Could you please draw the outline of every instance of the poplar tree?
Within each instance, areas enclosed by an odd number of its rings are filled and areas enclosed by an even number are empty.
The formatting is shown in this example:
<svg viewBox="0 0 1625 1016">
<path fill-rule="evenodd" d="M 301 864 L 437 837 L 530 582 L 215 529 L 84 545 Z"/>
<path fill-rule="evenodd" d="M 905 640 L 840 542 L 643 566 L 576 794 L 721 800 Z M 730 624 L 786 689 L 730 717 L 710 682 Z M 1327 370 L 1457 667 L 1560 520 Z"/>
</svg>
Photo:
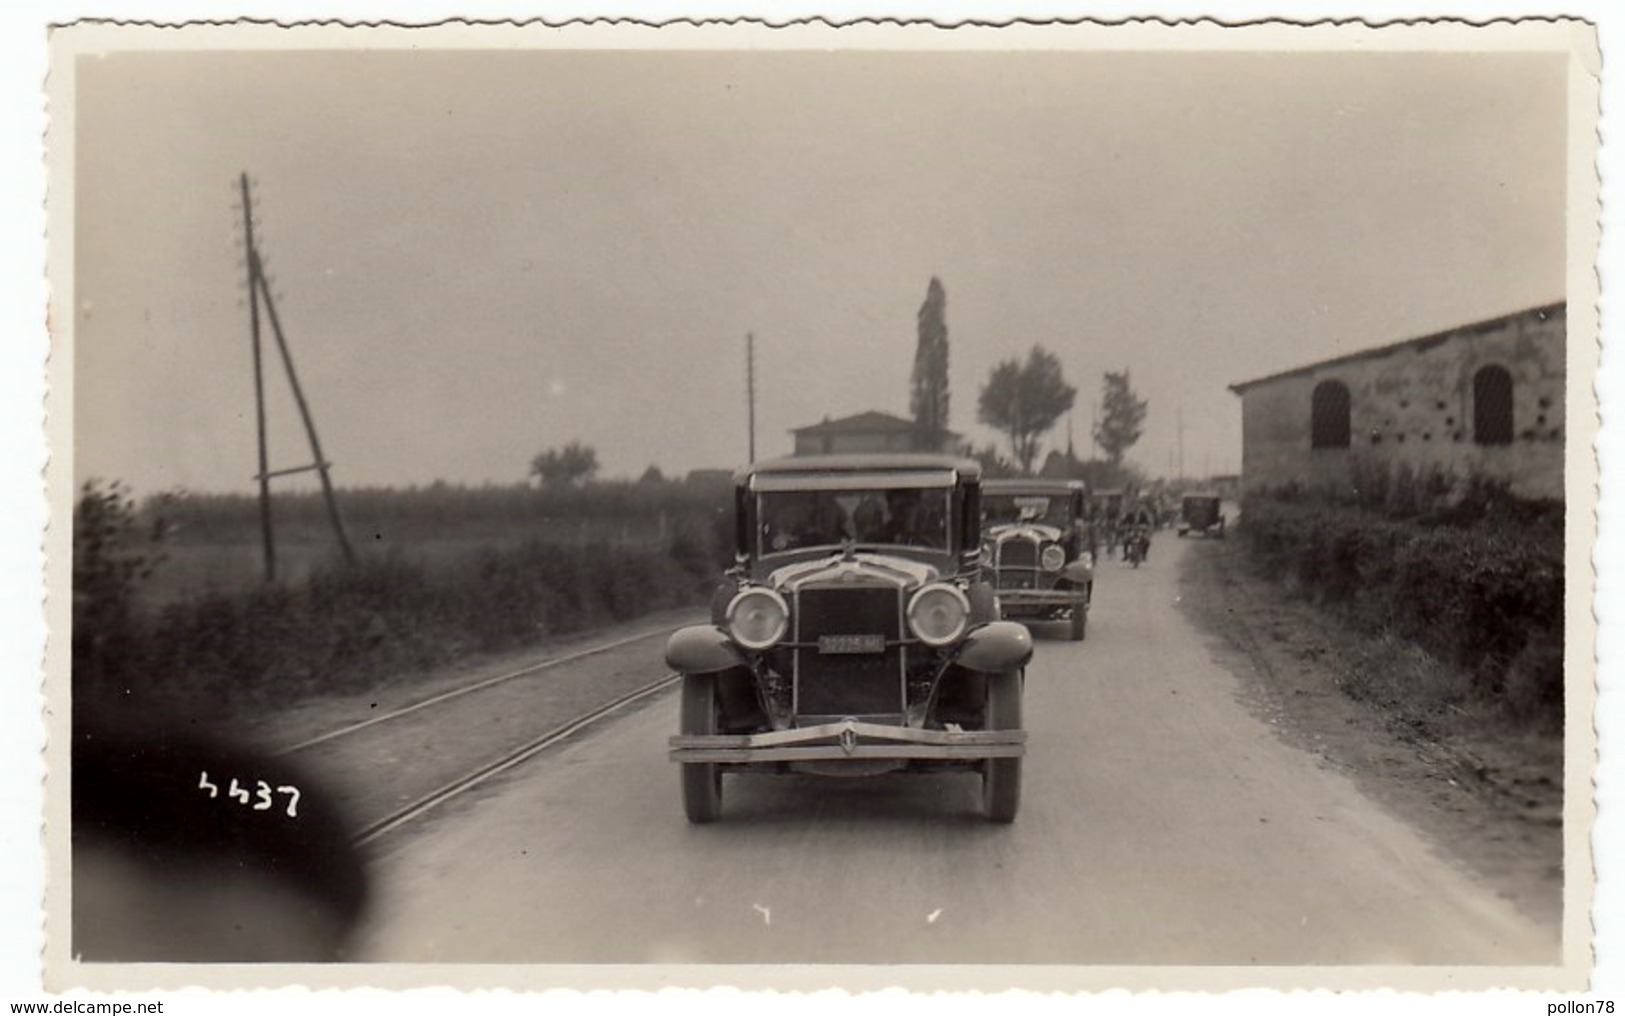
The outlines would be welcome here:
<svg viewBox="0 0 1625 1016">
<path fill-rule="evenodd" d="M 1093 439 L 1113 466 L 1120 466 L 1125 452 L 1140 439 L 1147 410 L 1147 401 L 1136 396 L 1131 386 L 1129 370 L 1118 372 L 1106 372 L 1103 379 L 1101 415 L 1093 430 Z"/>
<path fill-rule="evenodd" d="M 945 308 L 946 300 L 944 288 L 937 277 L 931 277 L 924 302 L 917 313 L 917 344 L 911 380 L 910 409 L 917 428 L 916 445 L 923 450 L 939 451 L 948 430 L 949 407 L 948 346 Z"/>
</svg>

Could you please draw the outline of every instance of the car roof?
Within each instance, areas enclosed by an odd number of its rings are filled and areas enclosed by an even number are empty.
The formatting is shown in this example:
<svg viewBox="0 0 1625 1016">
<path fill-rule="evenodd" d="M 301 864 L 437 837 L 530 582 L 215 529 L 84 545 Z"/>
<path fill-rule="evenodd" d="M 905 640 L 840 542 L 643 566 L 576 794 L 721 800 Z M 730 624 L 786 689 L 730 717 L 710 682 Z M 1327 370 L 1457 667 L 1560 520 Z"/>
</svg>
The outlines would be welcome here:
<svg viewBox="0 0 1625 1016">
<path fill-rule="evenodd" d="M 1064 479 L 1019 478 L 1021 479 L 988 479 L 983 482 L 983 494 L 1064 494 L 1088 489 L 1083 480 Z"/>
<path fill-rule="evenodd" d="M 954 471 L 960 481 L 975 481 L 981 477 L 981 466 L 976 460 L 946 455 L 919 453 L 851 453 L 823 455 L 791 456 L 755 462 L 743 467 L 734 474 L 736 484 L 743 484 L 754 476 L 767 475 L 846 474 Z"/>
</svg>

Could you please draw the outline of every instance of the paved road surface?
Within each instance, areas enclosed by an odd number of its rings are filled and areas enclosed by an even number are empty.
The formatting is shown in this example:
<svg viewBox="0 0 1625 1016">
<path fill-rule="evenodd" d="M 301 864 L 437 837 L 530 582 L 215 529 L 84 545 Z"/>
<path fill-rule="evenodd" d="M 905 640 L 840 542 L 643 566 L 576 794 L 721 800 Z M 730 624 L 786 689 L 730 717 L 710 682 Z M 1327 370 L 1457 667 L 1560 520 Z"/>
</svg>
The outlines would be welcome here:
<svg viewBox="0 0 1625 1016">
<path fill-rule="evenodd" d="M 1553 964 L 1559 961 L 1557 928 L 1539 925 L 1481 887 L 1312 755 L 1287 746 L 1236 700 L 1237 679 L 1210 660 L 1205 641 L 1175 606 L 1177 560 L 1190 545 L 1163 536 L 1145 568 L 1104 563 L 1086 643 L 1041 638 L 1027 680 L 1028 755 L 1022 814 L 1012 827 L 988 825 L 977 816 L 977 783 L 966 776 L 888 777 L 860 781 L 735 776 L 726 783 L 723 822 L 694 828 L 682 819 L 675 768 L 665 760 L 666 737 L 676 729 L 676 696 L 668 695 L 384 843 L 378 865 L 380 903 L 367 957 L 395 961 L 550 963 L 1011 963 L 1146 965 Z"/>
</svg>

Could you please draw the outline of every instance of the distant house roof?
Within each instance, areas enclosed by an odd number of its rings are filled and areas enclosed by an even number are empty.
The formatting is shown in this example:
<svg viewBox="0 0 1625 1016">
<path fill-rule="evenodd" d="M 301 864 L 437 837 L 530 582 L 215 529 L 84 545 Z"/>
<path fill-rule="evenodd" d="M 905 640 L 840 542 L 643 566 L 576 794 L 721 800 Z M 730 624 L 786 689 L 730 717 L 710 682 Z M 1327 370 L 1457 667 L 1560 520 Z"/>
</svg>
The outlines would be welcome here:
<svg viewBox="0 0 1625 1016">
<path fill-rule="evenodd" d="M 1420 352 L 1458 336 L 1495 331 L 1517 318 L 1536 317 L 1545 320 L 1551 317 L 1563 317 L 1566 313 L 1566 302 L 1555 303 L 1500 316 L 1464 326 L 1459 326 L 1422 336 L 1404 340 L 1282 371 L 1259 378 L 1230 385 L 1229 389 L 1239 396 L 1258 385 L 1346 363 L 1385 356 L 1411 346 Z"/>
<path fill-rule="evenodd" d="M 791 433 L 797 436 L 817 436 L 841 434 L 889 432 L 900 433 L 914 433 L 919 427 L 914 421 L 877 411 L 868 411 L 833 420 L 827 417 L 821 423 L 792 429 Z M 952 431 L 944 431 L 947 437 L 958 437 Z"/>
</svg>

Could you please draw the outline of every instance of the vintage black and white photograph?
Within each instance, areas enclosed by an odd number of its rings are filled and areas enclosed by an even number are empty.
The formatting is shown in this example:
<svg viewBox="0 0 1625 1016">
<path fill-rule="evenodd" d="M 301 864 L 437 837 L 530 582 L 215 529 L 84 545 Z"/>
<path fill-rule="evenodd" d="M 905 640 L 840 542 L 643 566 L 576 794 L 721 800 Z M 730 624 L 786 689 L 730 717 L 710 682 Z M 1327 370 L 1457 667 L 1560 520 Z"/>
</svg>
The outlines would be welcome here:
<svg viewBox="0 0 1625 1016">
<path fill-rule="evenodd" d="M 1574 987 L 1590 972 L 1595 303 L 1597 49 L 1587 25 L 1544 20 L 1483 26 L 813 25 L 305 27 L 73 25 L 53 35 L 51 113 L 50 816 L 49 971 L 59 985 L 351 983 L 434 964 L 433 983 L 599 986 L 643 971 L 702 988 L 780 971 L 807 986 L 921 984 L 913 970 L 1067 986 Z"/>
</svg>

